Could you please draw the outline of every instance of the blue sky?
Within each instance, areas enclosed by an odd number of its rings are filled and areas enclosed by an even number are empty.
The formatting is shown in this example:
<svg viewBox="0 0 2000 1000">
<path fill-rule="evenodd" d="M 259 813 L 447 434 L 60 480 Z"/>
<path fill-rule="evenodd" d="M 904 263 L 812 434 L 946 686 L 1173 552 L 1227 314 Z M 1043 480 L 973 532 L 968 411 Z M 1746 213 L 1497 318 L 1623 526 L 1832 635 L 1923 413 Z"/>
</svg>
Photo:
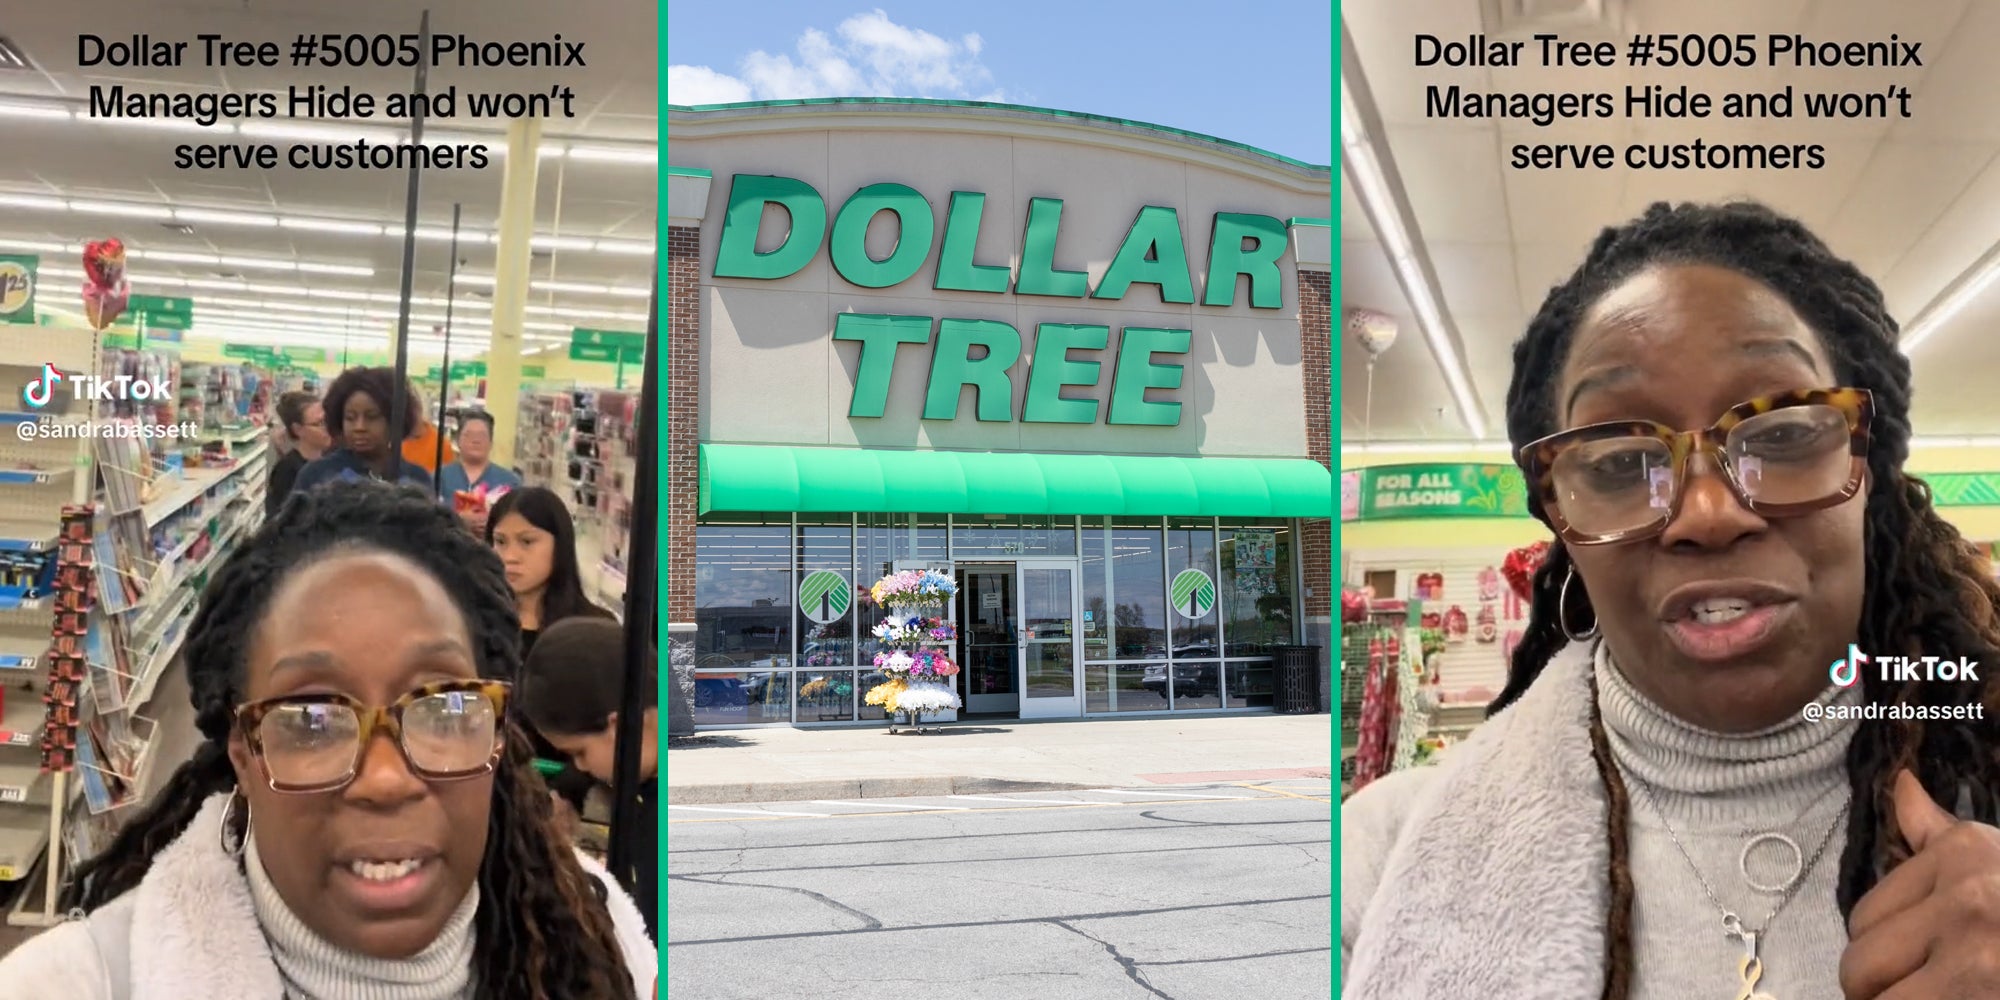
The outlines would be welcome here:
<svg viewBox="0 0 2000 1000">
<path fill-rule="evenodd" d="M 1332 159 L 1332 0 L 1275 0 L 1242 4 L 1084 0 L 999 3 L 931 2 L 885 5 L 796 0 L 720 3 L 686 1 L 669 5 L 669 99 L 677 104 L 835 96 L 890 96 L 999 101 L 1119 117 L 1209 134 L 1319 165 Z"/>
</svg>

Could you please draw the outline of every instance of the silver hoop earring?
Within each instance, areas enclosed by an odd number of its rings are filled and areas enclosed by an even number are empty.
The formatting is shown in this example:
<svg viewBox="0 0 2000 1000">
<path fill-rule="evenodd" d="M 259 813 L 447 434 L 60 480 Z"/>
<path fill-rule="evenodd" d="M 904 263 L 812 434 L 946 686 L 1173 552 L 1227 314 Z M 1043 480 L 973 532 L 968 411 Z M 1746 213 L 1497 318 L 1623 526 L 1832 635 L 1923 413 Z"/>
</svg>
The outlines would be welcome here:
<svg viewBox="0 0 2000 1000">
<path fill-rule="evenodd" d="M 1572 566 L 1567 572 L 1560 591 L 1557 611 L 1559 624 L 1566 636 L 1573 642 L 1586 642 L 1596 637 L 1599 630 L 1599 625 L 1593 613 L 1590 627 L 1580 634 L 1572 630 L 1567 609 L 1571 584 L 1576 578 L 1576 572 Z"/>
<path fill-rule="evenodd" d="M 218 831 L 219 843 L 224 853 L 231 858 L 238 858 L 243 854 L 251 833 L 251 814 L 249 805 L 240 792 L 232 791 L 225 805 Z M 238 801 L 242 801 L 245 814 L 245 827 L 242 837 L 232 842 L 231 828 Z"/>
</svg>

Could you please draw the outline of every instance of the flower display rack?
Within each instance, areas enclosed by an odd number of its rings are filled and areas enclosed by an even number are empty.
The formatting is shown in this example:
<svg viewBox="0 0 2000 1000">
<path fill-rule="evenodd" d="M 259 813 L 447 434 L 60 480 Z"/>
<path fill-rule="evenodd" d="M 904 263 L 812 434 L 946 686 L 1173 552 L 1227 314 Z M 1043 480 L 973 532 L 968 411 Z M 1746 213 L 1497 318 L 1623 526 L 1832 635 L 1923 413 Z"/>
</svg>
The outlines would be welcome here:
<svg viewBox="0 0 2000 1000">
<path fill-rule="evenodd" d="M 908 733 L 921 734 L 935 730 L 924 725 L 922 718 L 962 707 L 951 680 L 961 669 L 950 659 L 949 648 L 957 633 L 945 614 L 958 588 L 950 576 L 930 571 L 908 571 L 887 575 L 870 589 L 870 596 L 887 614 L 873 632 L 886 649 L 874 657 L 874 665 L 887 679 L 866 693 L 865 702 L 885 709 L 890 734 Z"/>
</svg>

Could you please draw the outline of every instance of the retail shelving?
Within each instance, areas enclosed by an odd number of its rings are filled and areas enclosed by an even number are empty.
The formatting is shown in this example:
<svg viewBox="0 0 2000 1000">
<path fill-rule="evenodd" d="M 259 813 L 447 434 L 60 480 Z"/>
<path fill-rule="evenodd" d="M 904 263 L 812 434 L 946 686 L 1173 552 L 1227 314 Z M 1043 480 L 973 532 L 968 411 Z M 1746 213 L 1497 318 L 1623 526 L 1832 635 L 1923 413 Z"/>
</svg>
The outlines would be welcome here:
<svg viewBox="0 0 2000 1000">
<path fill-rule="evenodd" d="M 515 459 L 526 484 L 548 487 L 567 499 L 576 522 L 580 563 L 595 601 L 614 610 L 623 607 L 630 530 L 630 491 L 636 472 L 636 416 L 640 399 L 636 394 L 610 390 L 576 389 L 523 393 Z"/>
<path fill-rule="evenodd" d="M 0 327 L 0 358 L 35 358 L 32 365 L 0 365 L 0 406 L 21 399 L 21 389 L 45 361 L 64 369 L 176 379 L 183 389 L 178 399 L 139 404 L 118 401 L 51 414 L 4 413 L 0 422 L 195 424 L 194 437 L 43 436 L 31 442 L 0 434 L 0 561 L 2 571 L 8 552 L 57 554 L 65 507 L 79 506 L 91 540 L 86 546 L 93 595 L 81 652 L 88 664 L 74 694 L 74 740 L 46 773 L 34 756 L 48 748 L 39 736 L 25 749 L 14 735 L 39 717 L 44 730 L 51 718 L 39 694 L 32 702 L 19 692 L 51 681 L 56 607 L 44 588 L 8 603 L 7 589 L 0 585 L 0 687 L 9 699 L 0 706 L 0 881 L 36 878 L 46 891 L 21 893 L 8 919 L 16 925 L 48 925 L 60 920 L 54 897 L 70 859 L 92 853 L 117 826 L 121 809 L 139 800 L 156 755 L 158 724 L 145 710 L 161 679 L 178 662 L 201 590 L 238 541 L 257 526 L 270 448 L 264 426 L 270 380 L 245 365 L 188 365 L 160 351 L 108 350 L 98 359 L 92 333 L 30 328 L 27 334 Z M 32 345 L 8 343 L 9 336 L 31 338 Z M 69 349 L 74 356 L 46 357 L 54 349 Z"/>
<path fill-rule="evenodd" d="M 74 760 L 49 727 L 55 658 L 50 656 L 58 609 L 49 596 L 57 579 L 56 562 L 65 509 L 87 502 L 94 482 L 90 438 L 81 432 L 93 419 L 92 403 L 55 390 L 43 407 L 27 409 L 24 390 L 42 376 L 43 364 L 68 373 L 98 372 L 97 335 L 88 330 L 0 323 L 0 482 L 0 555 L 5 555 L 5 579 L 0 581 L 0 765 L 0 882 L 24 882 L 53 867 L 41 860 L 51 844 L 59 842 L 66 804 L 72 799 Z M 12 923 L 53 923 L 56 881 L 51 877 L 37 894 L 30 883 L 22 888 Z M 29 424 L 40 427 L 41 433 L 22 433 Z"/>
</svg>

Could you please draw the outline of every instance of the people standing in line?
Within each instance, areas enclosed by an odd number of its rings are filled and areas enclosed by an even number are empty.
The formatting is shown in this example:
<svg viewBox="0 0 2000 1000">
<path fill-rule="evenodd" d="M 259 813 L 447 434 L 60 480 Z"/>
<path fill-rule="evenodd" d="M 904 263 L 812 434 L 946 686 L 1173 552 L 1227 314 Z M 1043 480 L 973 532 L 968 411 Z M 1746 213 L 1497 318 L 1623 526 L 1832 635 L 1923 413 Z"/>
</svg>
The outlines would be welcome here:
<svg viewBox="0 0 2000 1000">
<path fill-rule="evenodd" d="M 623 701 L 625 630 L 618 622 L 592 617 L 573 617 L 549 626 L 524 660 L 519 693 L 528 722 L 558 750 L 568 755 L 576 768 L 607 787 L 616 787 L 619 711 Z M 657 659 L 649 648 L 639 684 L 639 703 L 643 708 L 642 735 L 638 745 L 637 834 L 633 839 L 633 871 L 617 873 L 631 890 L 650 931 L 657 938 L 657 813 L 659 802 L 657 776 Z"/>
<path fill-rule="evenodd" d="M 458 460 L 448 463 L 439 470 L 439 482 L 443 499 L 449 505 L 457 492 L 470 492 L 483 485 L 489 493 L 500 488 L 512 489 L 521 487 L 521 480 L 513 471 L 490 463 L 494 423 L 491 415 L 481 411 L 471 411 L 463 415 L 457 437 Z M 486 511 L 461 515 L 475 531 L 484 534 L 486 526 Z"/>
<path fill-rule="evenodd" d="M 434 485 L 429 471 L 402 458 L 395 444 L 411 433 L 416 413 L 412 401 L 391 368 L 354 368 L 342 372 L 330 385 L 323 405 L 329 431 L 338 446 L 301 469 L 292 490 L 299 493 L 330 481 L 368 479 L 412 484 L 430 492 Z M 403 426 L 391 430 L 392 409 L 399 394 L 403 397 Z"/>
<path fill-rule="evenodd" d="M 290 442 L 290 449 L 272 464 L 265 497 L 266 518 L 274 517 L 294 488 L 298 475 L 305 466 L 325 454 L 332 444 L 323 404 L 315 394 L 304 391 L 290 391 L 281 396 L 276 407 L 284 437 Z"/>
<path fill-rule="evenodd" d="M 532 652 L 542 631 L 558 622 L 575 616 L 614 620 L 616 616 L 591 601 L 584 593 L 576 551 L 575 530 L 570 512 L 560 496 L 545 487 L 526 487 L 506 493 L 490 512 L 485 536 L 505 566 L 506 579 L 515 596 L 523 656 Z M 570 806 L 579 810 L 592 784 L 587 774 L 567 766 L 549 779 L 550 786 Z M 566 762 L 566 755 L 530 727 L 538 757 L 554 762 Z"/>
<path fill-rule="evenodd" d="M 428 498 L 363 481 L 301 492 L 223 564 L 188 629 L 186 666 L 202 744 L 103 851 L 83 862 L 67 883 L 61 905 L 83 915 L 29 940 L 0 961 L 0 1000 L 202 997 L 206 1000 L 395 996 L 414 1000 L 600 998 L 632 1000 L 657 981 L 656 948 L 628 894 L 559 832 L 510 703 L 519 666 L 517 623 L 499 559 Z"/>
<path fill-rule="evenodd" d="M 407 383 L 406 388 L 409 394 L 413 415 L 411 429 L 403 441 L 401 448 L 404 459 L 435 475 L 444 464 L 454 461 L 457 457 L 451 441 L 430 419 L 430 409 L 425 404 L 424 398 L 414 383 Z"/>
</svg>

